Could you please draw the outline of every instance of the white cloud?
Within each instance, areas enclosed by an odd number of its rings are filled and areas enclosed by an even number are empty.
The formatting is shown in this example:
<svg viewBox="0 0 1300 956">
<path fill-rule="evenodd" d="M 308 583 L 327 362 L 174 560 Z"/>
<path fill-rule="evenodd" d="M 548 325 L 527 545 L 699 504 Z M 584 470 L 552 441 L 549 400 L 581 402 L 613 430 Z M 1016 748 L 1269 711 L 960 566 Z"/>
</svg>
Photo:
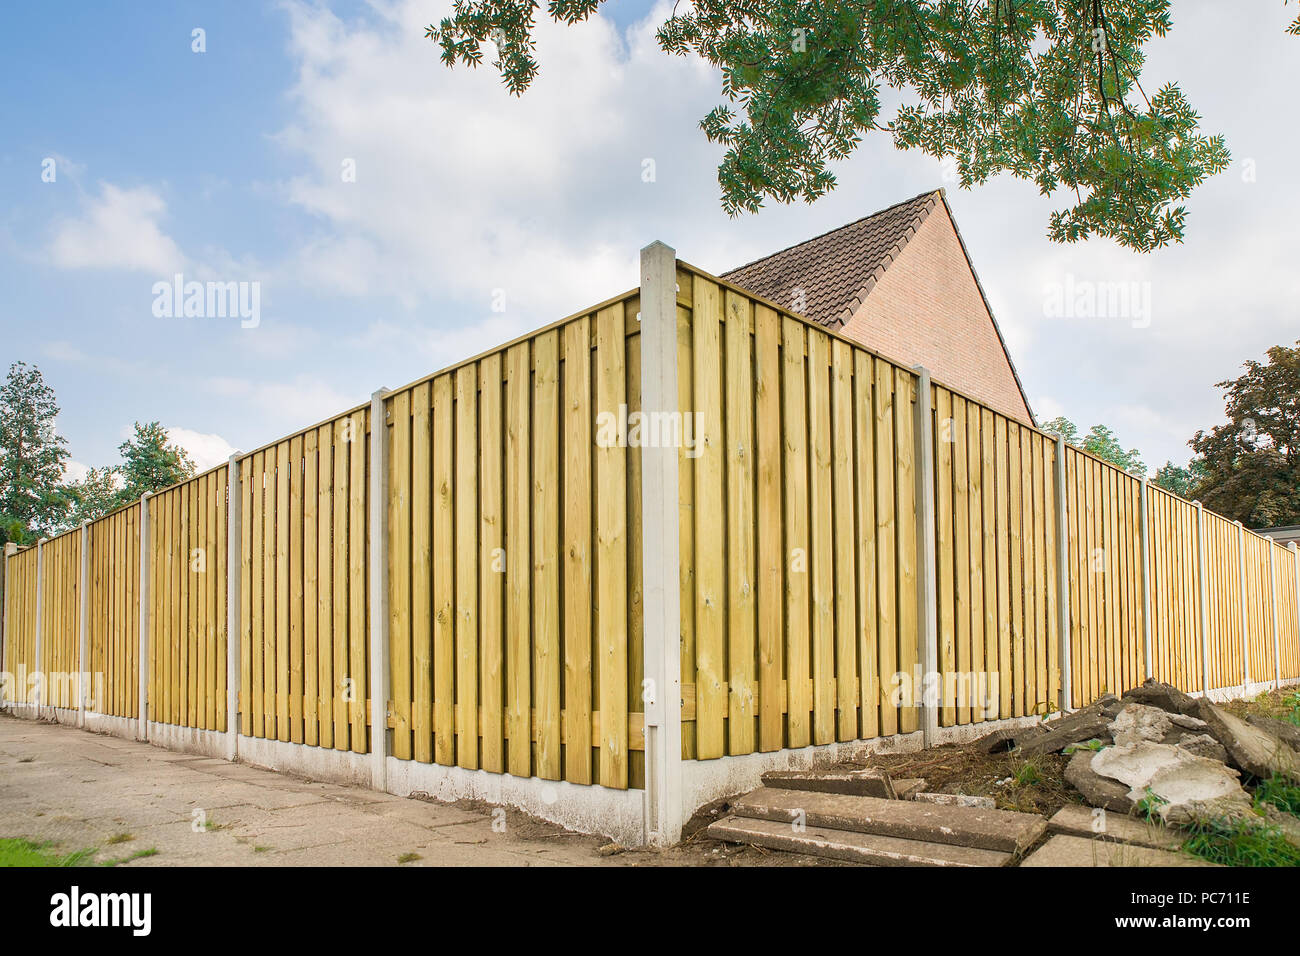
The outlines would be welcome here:
<svg viewBox="0 0 1300 956">
<path fill-rule="evenodd" d="M 200 432 L 175 426 L 167 426 L 166 430 L 169 440 L 185 449 L 193 460 L 199 473 L 226 462 L 230 455 L 238 451 L 220 435 Z"/>
<path fill-rule="evenodd" d="M 48 248 L 49 259 L 57 266 L 68 269 L 120 269 L 165 274 L 184 268 L 185 259 L 175 241 L 164 232 L 158 223 L 166 214 L 166 203 L 154 189 L 146 186 L 124 189 L 109 183 L 101 183 L 99 197 L 86 197 L 81 217 L 61 221 Z"/>
<path fill-rule="evenodd" d="M 65 480 L 69 482 L 80 482 L 89 474 L 90 466 L 80 462 L 68 459 L 65 463 Z"/>
</svg>

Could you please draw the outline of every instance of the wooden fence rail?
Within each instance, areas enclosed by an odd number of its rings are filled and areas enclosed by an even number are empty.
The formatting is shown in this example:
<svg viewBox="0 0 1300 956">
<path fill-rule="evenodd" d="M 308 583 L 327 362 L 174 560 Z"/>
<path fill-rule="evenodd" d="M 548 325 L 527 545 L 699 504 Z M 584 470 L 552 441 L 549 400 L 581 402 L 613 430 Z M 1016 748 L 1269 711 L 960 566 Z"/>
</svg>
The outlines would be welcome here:
<svg viewBox="0 0 1300 956">
<path fill-rule="evenodd" d="M 682 730 L 679 764 L 950 727 L 1077 707 L 1155 676 L 1193 692 L 1248 689 L 1300 678 L 1297 553 L 1106 463 L 679 260 L 654 291 L 659 348 L 642 355 L 641 288 L 256 450 L 36 547 L 6 552 L 3 584 L 5 703 L 87 712 L 310 749 L 338 761 L 358 753 L 450 774 L 467 771 L 624 791 L 648 786 L 650 736 L 663 711 Z M 641 521 L 644 482 L 670 512 L 676 459 L 676 549 L 647 546 Z M 667 634 L 646 634 L 646 560 L 656 582 L 676 580 Z M 643 409 L 642 374 L 676 383 L 663 408 Z M 92 674 L 88 695 L 67 682 L 33 683 L 31 674 Z M 651 480 L 642 471 L 643 446 L 673 448 Z M 653 685 L 666 657 L 680 672 L 680 694 Z"/>
</svg>

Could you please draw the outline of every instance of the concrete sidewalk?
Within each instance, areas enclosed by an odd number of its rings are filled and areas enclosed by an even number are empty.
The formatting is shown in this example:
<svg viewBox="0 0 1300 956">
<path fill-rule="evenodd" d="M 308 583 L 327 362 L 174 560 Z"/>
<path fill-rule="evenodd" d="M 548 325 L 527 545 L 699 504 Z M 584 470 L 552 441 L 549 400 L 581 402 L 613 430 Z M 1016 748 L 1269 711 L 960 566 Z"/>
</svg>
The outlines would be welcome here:
<svg viewBox="0 0 1300 956">
<path fill-rule="evenodd" d="M 97 847 L 97 861 L 121 859 L 151 848 L 158 853 L 123 865 L 286 866 L 374 865 L 441 866 L 629 865 L 650 862 L 642 852 L 603 857 L 596 851 L 606 840 L 572 833 L 512 811 L 478 806 L 448 805 L 402 798 L 358 788 L 310 781 L 241 764 L 163 750 L 150 745 L 53 724 L 0 716 L 0 836 L 55 842 L 62 853 Z"/>
</svg>

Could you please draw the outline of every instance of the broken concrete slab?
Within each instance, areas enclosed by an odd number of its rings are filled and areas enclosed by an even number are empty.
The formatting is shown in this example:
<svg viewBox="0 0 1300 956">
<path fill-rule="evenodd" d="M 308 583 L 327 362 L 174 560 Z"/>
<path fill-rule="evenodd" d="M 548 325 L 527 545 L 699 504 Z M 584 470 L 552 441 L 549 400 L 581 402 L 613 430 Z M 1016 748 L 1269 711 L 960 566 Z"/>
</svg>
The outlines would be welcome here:
<svg viewBox="0 0 1300 956">
<path fill-rule="evenodd" d="M 916 793 L 925 791 L 926 781 L 924 778 L 904 778 L 892 781 L 898 799 L 907 800 L 913 799 Z"/>
<path fill-rule="evenodd" d="M 1009 751 L 1049 732 L 1040 724 L 1034 724 L 1026 727 L 1014 728 L 1000 728 L 972 742 L 969 746 L 975 751 L 987 754 L 1000 753 Z"/>
<path fill-rule="evenodd" d="M 1197 699 L 1188 695 L 1172 685 L 1148 678 L 1143 684 L 1124 693 L 1122 699 L 1126 702 L 1135 702 L 1158 708 L 1168 712 L 1197 716 Z"/>
<path fill-rule="evenodd" d="M 1276 735 L 1269 731 L 1240 719 L 1203 698 L 1199 703 L 1198 716 L 1207 723 L 1207 730 L 1226 750 L 1233 765 L 1257 778 L 1265 779 L 1277 775 L 1300 784 L 1300 755 Z"/>
<path fill-rule="evenodd" d="M 1246 721 L 1250 724 L 1275 735 L 1300 753 L 1300 726 L 1284 721 L 1256 714 L 1251 714 L 1246 717 Z"/>
<path fill-rule="evenodd" d="M 1250 805 L 1250 797 L 1241 787 L 1238 773 L 1222 763 L 1193 754 L 1177 747 L 1144 741 L 1135 744 L 1110 746 L 1093 755 L 1089 769 L 1102 776 L 1112 778 L 1129 787 L 1129 798 L 1136 803 L 1154 796 L 1152 809 L 1168 822 L 1179 822 L 1198 816 L 1206 804 L 1213 803 L 1217 806 Z"/>
<path fill-rule="evenodd" d="M 1095 704 L 1076 713 L 1044 725 L 1048 732 L 1023 743 L 1016 751 L 1025 756 L 1032 756 L 1058 752 L 1071 744 L 1097 739 L 1110 740 L 1110 719 L 1103 714 L 1101 706 Z"/>
<path fill-rule="evenodd" d="M 1129 745 L 1140 741 L 1161 742 L 1169 732 L 1173 725 L 1167 713 L 1159 708 L 1131 701 L 1124 704 L 1110 725 L 1111 735 L 1116 745 Z"/>
<path fill-rule="evenodd" d="M 798 822 L 817 827 L 1008 852 L 1021 851 L 1033 844 L 1046 829 L 1046 821 L 1039 815 L 992 809 L 936 805 L 911 801 L 887 800 L 869 797 L 761 788 L 732 801 L 731 811 L 734 816 L 778 821 L 787 825 Z"/>
<path fill-rule="evenodd" d="M 1053 836 L 1041 847 L 1025 859 L 1020 865 L 1026 867 L 1202 867 L 1216 865 L 1180 852 L 1071 835 L 1058 834 Z"/>
<path fill-rule="evenodd" d="M 1107 840 L 1160 849 L 1176 850 L 1184 840 L 1181 833 L 1160 824 L 1124 814 L 1108 812 L 1101 808 L 1086 807 L 1079 805 L 1066 805 L 1048 820 L 1049 832 Z"/>
<path fill-rule="evenodd" d="M 1002 866 L 1011 862 L 1012 854 L 1004 852 L 812 826 L 797 828 L 788 822 L 730 816 L 710 825 L 706 832 L 708 836 L 728 842 L 751 844 L 773 849 L 877 866 L 924 866 L 947 867 Z"/>
<path fill-rule="evenodd" d="M 804 771 L 769 771 L 762 774 L 761 779 L 764 786 L 785 789 L 870 796 L 893 800 L 898 798 L 889 774 L 876 770 L 808 770 Z"/>
<path fill-rule="evenodd" d="M 913 800 L 919 802 L 924 802 L 942 806 L 951 806 L 970 807 L 986 809 L 995 809 L 996 805 L 993 797 L 961 794 L 919 792 L 914 795 Z"/>
<path fill-rule="evenodd" d="M 1134 802 L 1129 795 L 1129 788 L 1114 779 L 1097 774 L 1091 767 L 1096 752 L 1089 750 L 1079 750 L 1074 753 L 1064 772 L 1065 779 L 1093 806 L 1124 815 L 1133 809 Z"/>
<path fill-rule="evenodd" d="M 1171 733 L 1162 742 L 1180 747 L 1191 753 L 1226 764 L 1230 761 L 1227 752 L 1215 738 L 1206 733 L 1190 733 L 1179 729 L 1178 733 Z"/>
</svg>

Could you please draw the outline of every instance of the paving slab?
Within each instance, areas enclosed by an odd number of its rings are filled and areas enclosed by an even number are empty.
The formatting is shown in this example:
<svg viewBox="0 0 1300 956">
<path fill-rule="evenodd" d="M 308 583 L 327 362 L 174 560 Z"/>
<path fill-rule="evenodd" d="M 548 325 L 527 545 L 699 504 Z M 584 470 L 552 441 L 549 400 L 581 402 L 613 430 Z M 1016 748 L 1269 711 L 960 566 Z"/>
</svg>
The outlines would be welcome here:
<svg viewBox="0 0 1300 956">
<path fill-rule="evenodd" d="M 1160 849 L 1175 850 L 1182 844 L 1184 838 L 1181 832 L 1136 817 L 1078 805 L 1067 805 L 1058 811 L 1048 822 L 1049 832 L 1084 837 L 1090 839 L 1101 839 Z"/>
<path fill-rule="evenodd" d="M 1208 731 L 1227 751 L 1234 765 L 1260 779 L 1276 776 L 1284 777 L 1295 783 L 1300 783 L 1300 755 L 1281 739 L 1267 729 L 1249 723 L 1201 698 L 1197 715 L 1208 724 Z"/>
<path fill-rule="evenodd" d="M 896 793 L 889 775 L 878 771 L 866 770 L 803 770 L 799 771 L 770 771 L 762 774 L 761 781 L 765 787 L 821 792 L 862 795 L 888 799 L 897 799 Z"/>
<path fill-rule="evenodd" d="M 1011 854 L 997 851 L 812 826 L 797 830 L 788 822 L 730 816 L 708 826 L 707 835 L 727 842 L 751 844 L 773 849 L 877 866 L 946 867 L 1005 866 L 1012 860 Z"/>
<path fill-rule="evenodd" d="M 1167 850 L 1070 835 L 1059 834 L 1053 836 L 1041 847 L 1028 856 L 1020 865 L 1026 867 L 1196 867 L 1217 865 L 1192 856 Z"/>
<path fill-rule="evenodd" d="M 1046 821 L 1042 816 L 1002 810 L 939 805 L 868 797 L 760 788 L 731 802 L 731 811 L 734 816 L 781 822 L 788 828 L 791 822 L 802 821 L 808 826 L 1012 853 L 1020 851 L 1032 845 L 1046 831 Z"/>
</svg>

